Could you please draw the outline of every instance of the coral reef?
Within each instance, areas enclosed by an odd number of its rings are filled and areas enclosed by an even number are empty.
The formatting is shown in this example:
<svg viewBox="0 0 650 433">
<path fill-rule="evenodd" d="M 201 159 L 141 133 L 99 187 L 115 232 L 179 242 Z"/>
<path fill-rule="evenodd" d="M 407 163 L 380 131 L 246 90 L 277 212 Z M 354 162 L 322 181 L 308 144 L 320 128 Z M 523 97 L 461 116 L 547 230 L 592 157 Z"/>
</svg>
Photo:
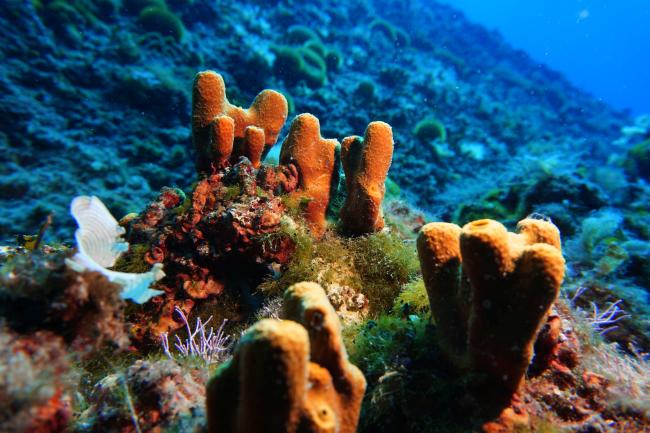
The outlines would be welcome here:
<svg viewBox="0 0 650 433">
<path fill-rule="evenodd" d="M 447 133 L 444 124 L 435 118 L 426 118 L 417 123 L 413 130 L 413 135 L 422 142 L 427 143 L 433 142 L 434 140 L 447 141 Z"/>
<path fill-rule="evenodd" d="M 171 318 L 175 305 L 181 305 L 186 315 L 191 311 L 196 301 L 219 295 L 228 287 L 233 291 L 247 295 L 268 274 L 273 263 L 280 264 L 289 262 L 295 243 L 284 227 L 291 222 L 285 218 L 286 208 L 281 198 L 273 192 L 283 188 L 278 178 L 288 173 L 281 167 L 256 170 L 247 159 L 199 181 L 190 197 L 186 198 L 181 192 L 173 189 L 164 189 L 156 200 L 139 215 L 127 218 L 122 222 L 127 228 L 127 238 L 132 245 L 131 249 L 117 266 L 125 266 L 132 262 L 163 263 L 167 274 L 157 286 L 165 294 L 142 308 L 142 315 L 133 331 L 139 339 L 157 340 L 161 334 L 180 327 L 181 323 Z M 283 186 L 289 190 L 297 183 L 287 176 Z"/>
<path fill-rule="evenodd" d="M 167 8 L 164 2 L 160 2 L 160 4 L 154 4 L 143 8 L 140 12 L 137 19 L 138 24 L 143 30 L 151 32 L 157 32 L 162 34 L 171 36 L 176 42 L 180 42 L 185 32 L 184 26 L 181 20 L 172 12 Z"/>
<path fill-rule="evenodd" d="M 38 0 L 2 3 L 0 46 L 0 153 L 0 411 L 0 431 L 32 432 L 87 431 L 124 433 L 206 431 L 205 397 L 227 419 L 260 430 L 354 431 L 378 433 L 555 432 L 645 432 L 649 427 L 650 277 L 650 188 L 647 181 L 650 116 L 633 119 L 576 88 L 572 83 L 439 1 L 417 9 L 416 2 L 244 0 L 235 6 L 209 0 Z M 77 255 L 71 248 L 75 224 L 68 210 L 72 196 L 101 196 L 111 224 L 81 224 Z M 153 266 L 167 275 L 132 297 L 108 277 L 149 272 Z M 233 379 L 231 390 L 211 397 L 206 383 L 215 370 Z M 459 228 L 470 221 L 492 218 L 510 228 L 531 213 L 518 235 L 493 221 Z M 460 225 L 428 224 L 421 236 L 422 276 L 416 248 L 417 232 L 433 219 Z M 549 217 L 562 233 L 562 254 L 556 233 L 542 234 Z M 563 292 L 556 299 L 563 254 L 567 264 Z M 284 363 L 266 349 L 296 356 L 296 363 Z M 241 339 L 233 361 L 229 342 Z M 362 372 L 369 387 L 361 404 Z M 111 241 L 93 248 L 94 236 Z M 291 285 L 281 314 L 281 295 Z M 282 417 L 264 416 L 278 408 Z M 304 113 L 287 122 L 290 112 Z"/>
<path fill-rule="evenodd" d="M 556 226 L 546 221 L 526 218 L 518 223 L 518 234 L 509 234 L 504 226 L 493 220 L 480 220 L 469 223 L 462 228 L 449 223 L 430 223 L 423 227 L 418 238 L 418 251 L 425 283 L 442 348 L 453 364 L 476 375 L 472 380 L 484 402 L 497 407 L 508 403 L 512 395 L 519 389 L 533 355 L 533 346 L 550 308 L 557 297 L 564 275 L 564 260 L 560 251 L 560 236 Z"/>
<path fill-rule="evenodd" d="M 233 359 L 221 367 L 208 385 L 207 398 L 208 432 L 212 433 L 241 432 L 314 432 L 337 431 L 347 433 L 355 432 L 365 385 L 362 373 L 348 361 L 342 339 L 339 321 L 322 288 L 316 284 L 303 282 L 290 287 L 284 294 L 283 320 L 266 319 L 257 323 L 243 336 L 236 349 Z"/>
<path fill-rule="evenodd" d="M 259 302 L 252 293 L 263 279 L 291 261 L 299 242 L 295 217 L 305 219 L 315 239 L 322 238 L 327 228 L 327 208 L 335 194 L 339 179 L 338 142 L 321 138 L 319 119 L 309 114 L 301 114 L 294 119 L 281 147 L 279 165 L 271 166 L 260 162 L 262 152 L 274 144 L 286 117 L 287 105 L 282 95 L 269 89 L 261 92 L 248 110 L 231 105 L 226 98 L 223 78 L 215 72 L 205 71 L 196 75 L 193 93 L 193 140 L 198 154 L 197 169 L 203 176 L 194 187 L 190 198 L 177 189 L 164 188 L 158 198 L 139 215 L 127 215 L 120 223 L 127 228 L 127 238 L 132 245 L 129 251 L 117 265 L 118 270 L 140 269 L 143 261 L 159 269 L 163 264 L 167 276 L 156 286 L 165 293 L 135 313 L 135 325 L 131 332 L 140 341 L 155 341 L 160 335 L 177 329 L 182 325 L 172 317 L 176 306 L 180 304 L 183 312 L 189 314 L 196 303 L 229 291 L 252 310 Z M 358 234 L 373 232 L 383 228 L 381 213 L 384 185 L 392 154 L 392 136 L 390 126 L 375 121 L 368 127 L 365 140 L 346 139 L 345 162 L 349 176 L 349 191 L 342 213 L 343 222 Z M 357 292 L 340 286 L 339 296 L 352 299 Z M 354 310 L 363 309 L 365 302 L 355 302 Z"/>
</svg>

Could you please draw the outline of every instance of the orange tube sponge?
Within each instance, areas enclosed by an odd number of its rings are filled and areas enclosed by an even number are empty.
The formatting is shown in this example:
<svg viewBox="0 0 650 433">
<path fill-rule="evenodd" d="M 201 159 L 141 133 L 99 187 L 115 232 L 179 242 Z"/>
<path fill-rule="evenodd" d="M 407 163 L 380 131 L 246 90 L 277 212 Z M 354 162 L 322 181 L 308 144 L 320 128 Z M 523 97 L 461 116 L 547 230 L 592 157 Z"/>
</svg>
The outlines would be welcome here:
<svg viewBox="0 0 650 433">
<path fill-rule="evenodd" d="M 314 283 L 299 283 L 289 288 L 285 294 L 285 314 L 289 320 L 262 320 L 249 329 L 241 339 L 231 360 L 219 367 L 207 387 L 208 433 L 313 433 L 330 432 L 353 433 L 356 429 L 361 403 L 365 389 L 365 379 L 359 370 L 349 363 L 342 343 L 340 323 L 322 288 Z"/>
<path fill-rule="evenodd" d="M 318 238 L 322 236 L 326 229 L 326 213 L 330 198 L 332 177 L 336 166 L 336 149 L 339 144 L 336 139 L 323 139 L 320 134 L 320 125 L 318 119 L 310 114 L 300 114 L 292 122 L 288 135 L 282 144 L 280 156 L 280 163 L 284 165 L 294 164 L 297 168 L 299 173 L 299 190 L 295 194 L 308 200 L 305 211 L 305 215 L 313 235 Z"/>
<path fill-rule="evenodd" d="M 246 128 L 244 132 L 244 139 L 245 143 L 243 151 L 245 156 L 249 159 L 255 168 L 259 168 L 261 161 L 261 157 L 265 147 L 265 134 L 263 129 L 252 125 Z"/>
<path fill-rule="evenodd" d="M 208 433 L 292 433 L 297 431 L 297 426 L 300 420 L 305 392 L 308 383 L 309 361 L 309 338 L 306 330 L 296 322 L 266 319 L 257 323 L 244 334 L 238 344 L 233 358 L 220 366 L 208 385 L 206 396 Z"/>
<path fill-rule="evenodd" d="M 234 151 L 234 156 L 247 155 L 252 153 L 254 158 L 259 159 L 264 150 L 273 146 L 276 142 L 280 131 L 286 121 L 288 110 L 287 99 L 281 94 L 272 90 L 264 90 L 257 95 L 250 107 L 246 109 L 231 104 L 227 98 L 224 80 L 219 74 L 213 71 L 203 71 L 196 75 L 193 86 L 192 103 L 192 133 L 194 146 L 198 154 L 197 167 L 200 172 L 210 172 L 212 165 L 221 164 L 229 160 Z M 260 129 L 263 134 L 263 144 L 262 149 L 256 148 L 254 152 L 245 146 L 249 142 L 246 131 L 249 126 L 254 126 Z M 233 122 L 232 133 L 233 143 L 229 143 L 230 135 L 219 128 L 226 128 L 223 124 L 212 126 L 216 119 L 223 116 L 231 118 Z M 256 144 L 258 144 L 260 131 L 256 131 Z"/>
<path fill-rule="evenodd" d="M 381 207 L 385 192 L 385 182 L 392 158 L 393 150 L 393 139 L 391 126 L 383 122 L 373 122 L 368 125 L 363 138 L 356 136 L 347 137 L 343 140 L 341 148 L 341 159 L 346 178 L 346 183 L 348 195 L 340 212 L 340 217 L 345 231 L 351 234 L 358 235 L 380 231 L 384 226 L 383 213 Z"/>
<path fill-rule="evenodd" d="M 518 226 L 518 233 L 510 233 L 498 222 L 486 219 L 472 222 L 461 228 L 449 223 L 430 223 L 423 227 L 416 243 L 432 313 L 435 318 L 441 346 L 451 361 L 460 369 L 471 372 L 477 388 L 496 405 L 505 404 L 521 384 L 533 354 L 533 345 L 551 306 L 556 299 L 564 276 L 564 260 L 561 253 L 559 231 L 551 222 L 533 219 L 523 219 Z"/>
<path fill-rule="evenodd" d="M 306 408 L 309 418 L 316 424 L 325 410 L 334 412 L 338 427 L 337 431 L 341 433 L 355 433 L 366 383 L 363 373 L 355 366 L 349 362 L 341 334 L 341 325 L 335 310 L 330 303 L 325 292 L 320 285 L 310 282 L 302 282 L 289 287 L 284 294 L 283 316 L 301 324 L 308 330 L 310 342 L 310 360 L 320 367 L 320 371 L 312 368 L 311 383 L 319 386 L 313 386 L 310 397 L 307 401 Z M 331 431 L 320 428 L 311 431 Z"/>
<path fill-rule="evenodd" d="M 209 141 L 211 145 L 205 148 L 205 154 L 201 158 L 203 162 L 209 162 L 217 167 L 224 167 L 228 162 L 233 150 L 234 138 L 234 120 L 230 117 L 226 115 L 217 115 L 209 125 Z"/>
</svg>

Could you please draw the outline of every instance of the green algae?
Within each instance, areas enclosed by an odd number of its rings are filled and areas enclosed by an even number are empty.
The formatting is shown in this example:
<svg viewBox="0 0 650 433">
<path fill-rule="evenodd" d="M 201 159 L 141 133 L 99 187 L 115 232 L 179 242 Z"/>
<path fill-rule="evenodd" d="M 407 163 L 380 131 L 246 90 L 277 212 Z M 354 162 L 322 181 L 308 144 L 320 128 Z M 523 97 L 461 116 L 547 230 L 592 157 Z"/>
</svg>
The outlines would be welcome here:
<svg viewBox="0 0 650 433">
<path fill-rule="evenodd" d="M 282 294 L 287 287 L 298 282 L 314 280 L 317 273 L 317 268 L 313 263 L 313 258 L 316 254 L 313 239 L 304 229 L 295 225 L 284 224 L 278 233 L 271 235 L 266 235 L 262 242 L 272 242 L 273 238 L 268 236 L 288 236 L 294 243 L 295 249 L 290 262 L 287 267 L 279 277 L 275 277 L 269 278 L 260 285 L 257 289 L 269 296 Z"/>
<path fill-rule="evenodd" d="M 395 315 L 384 314 L 346 331 L 346 344 L 348 348 L 351 362 L 359 367 L 370 378 L 376 378 L 384 374 L 386 368 L 395 362 L 395 356 L 410 349 L 425 347 L 427 321 L 419 316 L 414 316 L 404 319 Z"/>
<path fill-rule="evenodd" d="M 242 190 L 240 186 L 241 185 L 236 184 L 226 187 L 225 193 L 223 195 L 223 200 L 227 202 L 229 201 L 233 201 L 238 198 L 242 194 Z"/>
<path fill-rule="evenodd" d="M 430 314 L 430 308 L 429 301 L 424 282 L 421 278 L 419 278 L 405 285 L 403 289 L 396 298 L 393 307 L 393 311 L 397 312 L 398 311 L 404 314 L 416 314 L 423 315 Z"/>
<path fill-rule="evenodd" d="M 420 268 L 414 246 L 404 243 L 402 239 L 393 234 L 381 232 L 371 235 L 352 239 L 348 242 L 354 258 L 354 263 L 362 283 L 361 291 L 371 300 L 371 306 L 373 311 L 386 311 L 391 307 L 401 288 L 418 274 Z"/>
<path fill-rule="evenodd" d="M 354 238 L 343 238 L 330 233 L 321 240 L 314 240 L 305 228 L 288 227 L 273 236 L 289 236 L 295 244 L 295 251 L 289 264 L 279 277 L 268 279 L 260 285 L 259 290 L 271 294 L 279 294 L 292 284 L 303 281 L 317 281 L 324 285 L 336 283 L 348 286 L 354 290 L 363 293 L 370 301 L 371 311 L 378 314 L 391 308 L 403 285 L 415 278 L 419 271 L 419 263 L 413 246 L 405 243 L 395 235 L 387 233 L 380 233 Z"/>
<path fill-rule="evenodd" d="M 131 273 L 144 273 L 151 270 L 151 265 L 145 261 L 145 256 L 149 249 L 149 245 L 143 244 L 135 244 L 129 246 L 129 251 L 119 257 L 113 268 L 115 271 Z"/>
<path fill-rule="evenodd" d="M 376 86 L 373 81 L 368 79 L 364 79 L 358 83 L 356 88 L 353 94 L 362 101 L 366 103 L 374 100 L 376 92 Z"/>
<path fill-rule="evenodd" d="M 399 185 L 392 179 L 389 177 L 387 177 L 385 183 L 385 197 L 386 199 L 395 198 L 399 198 L 401 194 L 401 189 Z"/>
</svg>

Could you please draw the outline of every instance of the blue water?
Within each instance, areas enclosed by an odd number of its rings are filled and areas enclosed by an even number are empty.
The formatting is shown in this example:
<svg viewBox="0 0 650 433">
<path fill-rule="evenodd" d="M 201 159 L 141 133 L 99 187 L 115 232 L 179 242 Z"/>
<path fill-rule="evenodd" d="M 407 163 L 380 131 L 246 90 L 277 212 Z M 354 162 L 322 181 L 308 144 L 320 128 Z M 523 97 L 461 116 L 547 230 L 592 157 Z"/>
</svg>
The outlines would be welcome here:
<svg viewBox="0 0 650 433">
<path fill-rule="evenodd" d="M 633 114 L 650 113 L 650 86 L 648 80 L 650 73 L 650 0 L 547 0 L 537 1 L 505 0 L 444 0 L 444 2 L 462 10 L 471 20 L 497 30 L 513 45 L 528 52 L 534 59 L 562 72 L 576 84 L 604 101 L 622 109 L 631 109 Z"/>
</svg>

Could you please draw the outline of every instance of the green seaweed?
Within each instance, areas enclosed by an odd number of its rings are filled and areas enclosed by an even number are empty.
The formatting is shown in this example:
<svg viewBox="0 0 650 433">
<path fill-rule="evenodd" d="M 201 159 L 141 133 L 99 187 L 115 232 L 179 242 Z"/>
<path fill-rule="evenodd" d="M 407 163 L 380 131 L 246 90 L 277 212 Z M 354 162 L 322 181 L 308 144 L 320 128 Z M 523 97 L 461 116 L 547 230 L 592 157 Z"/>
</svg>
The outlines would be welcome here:
<svg viewBox="0 0 650 433">
<path fill-rule="evenodd" d="M 320 41 L 320 39 L 316 32 L 308 27 L 301 25 L 293 25 L 288 29 L 286 33 L 285 38 L 289 44 L 297 45 L 306 43 L 313 40 Z"/>
<path fill-rule="evenodd" d="M 370 22 L 369 26 L 370 32 L 378 31 L 382 33 L 389 39 L 396 44 L 404 46 L 405 45 L 410 45 L 411 41 L 410 36 L 402 29 L 385 20 L 380 18 L 377 18 Z"/>
<path fill-rule="evenodd" d="M 345 331 L 346 342 L 351 362 L 359 367 L 370 378 L 376 378 L 384 374 L 387 368 L 394 366 L 396 355 L 407 352 L 410 348 L 425 347 L 425 333 L 427 325 L 427 321 L 415 315 L 405 319 L 391 315 L 383 314 L 376 318 Z"/>
<path fill-rule="evenodd" d="M 239 197 L 242 193 L 241 187 L 237 184 L 236 185 L 232 185 L 227 187 L 223 195 L 223 200 L 227 202 L 232 201 Z"/>
<path fill-rule="evenodd" d="M 129 251 L 119 257 L 113 268 L 115 270 L 120 272 L 137 273 L 144 273 L 151 270 L 151 265 L 144 260 L 145 255 L 149 250 L 149 246 L 145 244 L 135 244 L 130 246 Z"/>
<path fill-rule="evenodd" d="M 414 314 L 412 313 L 423 315 L 430 314 L 430 308 L 429 301 L 424 282 L 421 278 L 419 278 L 407 284 L 396 298 L 393 307 L 393 311 L 399 311 L 403 314 Z"/>
<path fill-rule="evenodd" d="M 650 179 L 650 139 L 647 139 L 633 146 L 628 152 L 628 157 L 625 163 L 626 168 L 633 173 L 638 176 L 646 179 Z"/>
<path fill-rule="evenodd" d="M 399 185 L 392 179 L 389 177 L 387 177 L 385 183 L 385 198 L 387 199 L 392 198 L 396 198 L 400 197 L 401 193 L 401 189 Z"/>
<path fill-rule="evenodd" d="M 349 241 L 354 260 L 354 264 L 362 283 L 361 291 L 370 299 L 372 311 L 386 311 L 392 306 L 403 285 L 412 280 L 419 272 L 419 262 L 413 245 L 406 243 L 396 235 L 388 233 L 381 232 L 372 235 L 356 238 Z"/>
</svg>

